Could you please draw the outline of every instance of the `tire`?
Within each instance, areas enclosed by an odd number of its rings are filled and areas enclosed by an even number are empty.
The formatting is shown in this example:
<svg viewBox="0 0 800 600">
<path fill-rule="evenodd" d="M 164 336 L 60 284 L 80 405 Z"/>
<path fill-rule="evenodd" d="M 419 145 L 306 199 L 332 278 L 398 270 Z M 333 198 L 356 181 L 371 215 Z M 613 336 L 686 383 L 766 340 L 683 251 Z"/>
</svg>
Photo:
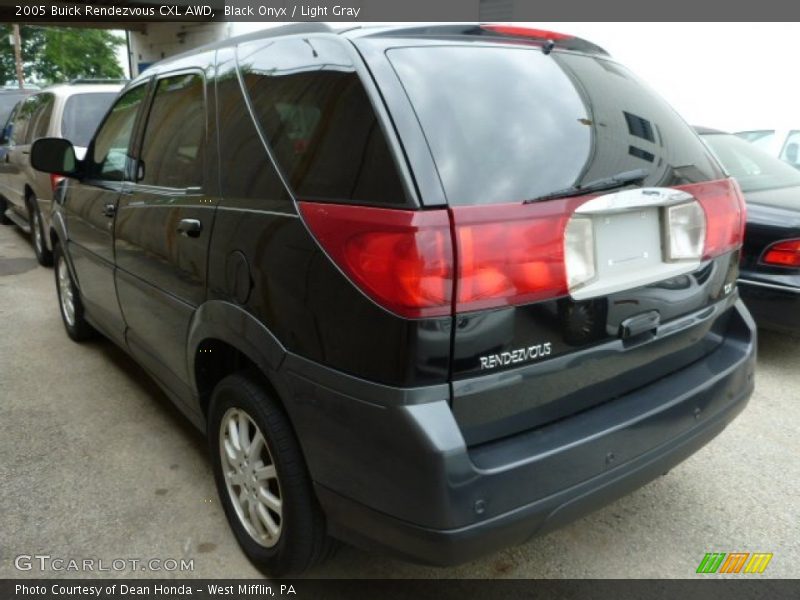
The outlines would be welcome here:
<svg viewBox="0 0 800 600">
<path fill-rule="evenodd" d="M 270 577 L 301 573 L 327 557 L 335 546 L 326 533 L 324 516 L 317 502 L 299 445 L 287 417 L 279 403 L 269 394 L 259 375 L 248 370 L 225 377 L 213 390 L 209 412 L 208 437 L 214 475 L 221 501 L 230 525 L 239 544 L 252 563 Z M 248 456 L 243 450 L 258 439 L 259 432 L 265 443 L 256 443 L 257 454 Z M 239 440 L 241 429 L 245 432 L 243 445 Z"/>
<path fill-rule="evenodd" d="M 70 338 L 76 342 L 80 342 L 90 339 L 96 335 L 96 331 L 86 320 L 84 316 L 84 309 L 77 286 L 76 286 L 60 244 L 55 244 L 54 249 L 55 270 L 54 269 L 59 308 L 66 331 Z"/>
<path fill-rule="evenodd" d="M 0 224 L 5 225 L 9 225 L 14 224 L 12 220 L 5 216 L 5 212 L 8 208 L 8 203 L 4 198 L 0 198 Z"/>
<path fill-rule="evenodd" d="M 52 266 L 53 262 L 53 253 L 47 248 L 44 227 L 37 201 L 35 195 L 30 195 L 28 202 L 29 223 L 30 225 L 33 244 L 37 260 L 41 266 Z"/>
</svg>

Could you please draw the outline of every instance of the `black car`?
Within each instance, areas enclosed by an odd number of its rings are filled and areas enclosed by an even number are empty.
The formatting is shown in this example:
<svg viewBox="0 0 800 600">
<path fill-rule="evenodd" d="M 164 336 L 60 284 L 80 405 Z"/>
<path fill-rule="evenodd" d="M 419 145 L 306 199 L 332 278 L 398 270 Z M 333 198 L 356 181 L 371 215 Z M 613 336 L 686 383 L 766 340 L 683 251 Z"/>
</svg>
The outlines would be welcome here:
<svg viewBox="0 0 800 600">
<path fill-rule="evenodd" d="M 746 199 L 747 207 L 747 223 L 738 283 L 741 294 L 759 326 L 776 331 L 796 334 L 800 333 L 800 171 L 735 135 L 708 128 L 696 128 L 731 175 L 737 179 Z"/>
<path fill-rule="evenodd" d="M 621 64 L 587 41 L 547 31 L 486 25 L 368 28 L 336 33 L 320 23 L 272 29 L 218 43 L 160 63 L 132 81 L 112 107 L 80 162 L 65 139 L 39 140 L 31 151 L 36 168 L 68 177 L 53 217 L 57 288 L 66 332 L 79 341 L 100 330 L 142 364 L 208 438 L 216 482 L 233 531 L 249 558 L 274 574 L 301 571 L 328 554 L 331 537 L 429 564 L 451 565 L 530 538 L 601 506 L 659 476 L 706 444 L 743 409 L 753 389 L 755 326 L 736 292 L 744 204 L 737 187 L 692 129 Z"/>
</svg>

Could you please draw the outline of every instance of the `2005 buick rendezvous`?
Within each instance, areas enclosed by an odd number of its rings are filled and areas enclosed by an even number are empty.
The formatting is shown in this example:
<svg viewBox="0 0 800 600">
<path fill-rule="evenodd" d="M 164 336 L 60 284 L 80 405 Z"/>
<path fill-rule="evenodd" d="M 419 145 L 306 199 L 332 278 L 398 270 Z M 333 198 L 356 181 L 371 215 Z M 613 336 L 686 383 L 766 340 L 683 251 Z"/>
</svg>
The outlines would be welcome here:
<svg viewBox="0 0 800 600">
<path fill-rule="evenodd" d="M 428 563 L 453 564 L 530 538 L 617 498 L 670 469 L 712 439 L 744 408 L 753 388 L 755 331 L 735 287 L 744 219 L 742 195 L 696 135 L 667 105 L 601 49 L 583 40 L 547 31 L 483 25 L 358 29 L 336 34 L 321 24 L 274 29 L 231 40 L 162 62 L 130 83 L 107 115 L 81 162 L 64 140 L 39 140 L 32 151 L 37 168 L 71 177 L 57 205 L 53 226 L 57 287 L 66 330 L 77 341 L 99 330 L 139 361 L 208 437 L 218 489 L 234 533 L 250 558 L 273 574 L 299 572 L 326 555 L 332 537 Z"/>
</svg>

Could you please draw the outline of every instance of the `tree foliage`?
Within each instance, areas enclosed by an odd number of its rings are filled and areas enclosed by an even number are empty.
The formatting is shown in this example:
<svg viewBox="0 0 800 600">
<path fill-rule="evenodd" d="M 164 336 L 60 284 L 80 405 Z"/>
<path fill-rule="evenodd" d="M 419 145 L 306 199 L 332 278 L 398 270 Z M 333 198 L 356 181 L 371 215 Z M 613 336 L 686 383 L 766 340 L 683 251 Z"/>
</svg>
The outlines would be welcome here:
<svg viewBox="0 0 800 600">
<path fill-rule="evenodd" d="M 26 83 L 46 84 L 63 82 L 76 78 L 121 78 L 124 73 L 118 62 L 116 53 L 118 46 L 124 43 L 124 38 L 102 29 L 21 26 L 22 56 Z M 0 84 L 16 80 L 14 57 L 14 49 L 10 42 L 12 30 L 11 25 L 1 25 L 0 30 Z"/>
</svg>

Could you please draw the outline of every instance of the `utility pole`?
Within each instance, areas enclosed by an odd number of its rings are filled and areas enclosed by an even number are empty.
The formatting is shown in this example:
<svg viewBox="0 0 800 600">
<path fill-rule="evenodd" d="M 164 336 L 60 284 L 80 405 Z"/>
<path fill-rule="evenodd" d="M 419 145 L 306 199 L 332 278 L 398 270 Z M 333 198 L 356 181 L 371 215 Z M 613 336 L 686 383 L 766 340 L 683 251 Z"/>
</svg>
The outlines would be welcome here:
<svg viewBox="0 0 800 600">
<path fill-rule="evenodd" d="M 12 29 L 13 27 L 14 49 L 15 55 L 16 73 L 19 86 L 20 89 L 24 88 L 24 75 L 22 63 L 20 29 L 18 24 L 14 23 Z"/>
</svg>

